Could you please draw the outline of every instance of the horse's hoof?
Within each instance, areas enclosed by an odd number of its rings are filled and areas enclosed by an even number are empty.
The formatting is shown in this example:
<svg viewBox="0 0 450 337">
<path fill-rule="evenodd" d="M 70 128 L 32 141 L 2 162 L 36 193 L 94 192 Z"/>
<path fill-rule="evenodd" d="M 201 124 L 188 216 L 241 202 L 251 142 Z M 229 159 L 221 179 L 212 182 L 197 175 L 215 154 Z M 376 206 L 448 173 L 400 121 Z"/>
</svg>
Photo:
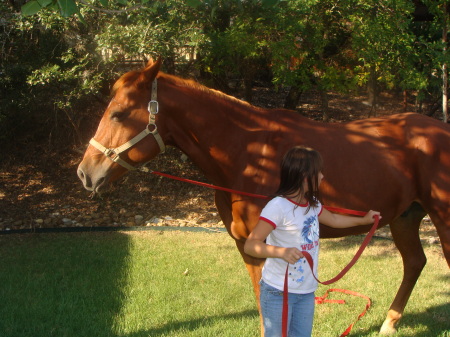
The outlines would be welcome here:
<svg viewBox="0 0 450 337">
<path fill-rule="evenodd" d="M 386 320 L 383 324 L 380 330 L 380 335 L 387 336 L 396 334 L 397 330 L 394 326 L 393 323 Z"/>
</svg>

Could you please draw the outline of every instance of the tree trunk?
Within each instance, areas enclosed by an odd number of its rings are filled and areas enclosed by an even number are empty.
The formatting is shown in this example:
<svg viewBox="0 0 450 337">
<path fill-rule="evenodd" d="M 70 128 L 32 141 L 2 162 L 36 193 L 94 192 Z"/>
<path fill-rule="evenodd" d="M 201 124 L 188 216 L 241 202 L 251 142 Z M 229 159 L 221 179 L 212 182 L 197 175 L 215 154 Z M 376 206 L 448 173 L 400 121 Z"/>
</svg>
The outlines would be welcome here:
<svg viewBox="0 0 450 337">
<path fill-rule="evenodd" d="M 285 100 L 284 107 L 284 108 L 294 110 L 296 109 L 302 93 L 302 90 L 295 86 L 291 86 L 291 87 Z"/>
<path fill-rule="evenodd" d="M 328 122 L 330 118 L 329 113 L 329 103 L 328 94 L 327 90 L 321 89 L 319 89 L 320 93 L 321 100 L 321 104 L 323 116 L 322 118 L 324 122 Z"/>
<path fill-rule="evenodd" d="M 377 114 L 376 108 L 378 103 L 378 97 L 377 78 L 376 71 L 373 66 L 370 69 L 370 71 L 369 80 L 367 85 L 368 93 L 368 101 L 370 108 L 370 110 L 368 116 L 371 117 L 376 116 Z"/>
<path fill-rule="evenodd" d="M 243 78 L 244 86 L 244 96 L 246 101 L 250 103 L 252 103 L 253 95 L 252 88 L 253 90 L 253 83 L 255 76 L 257 72 L 257 68 L 254 64 L 258 61 L 253 59 L 248 59 L 250 60 L 243 60 L 239 63 L 244 66 L 240 68 L 240 72 Z"/>
<path fill-rule="evenodd" d="M 403 111 L 406 112 L 408 111 L 408 95 L 407 90 L 403 90 Z"/>
</svg>

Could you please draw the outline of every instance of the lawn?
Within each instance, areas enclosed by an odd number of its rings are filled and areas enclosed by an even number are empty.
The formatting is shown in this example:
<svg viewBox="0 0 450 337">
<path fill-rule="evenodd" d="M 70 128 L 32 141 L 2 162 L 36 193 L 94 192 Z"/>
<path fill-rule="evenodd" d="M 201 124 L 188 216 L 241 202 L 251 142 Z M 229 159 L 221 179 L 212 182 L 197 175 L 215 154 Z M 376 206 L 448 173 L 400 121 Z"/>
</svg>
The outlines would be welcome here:
<svg viewBox="0 0 450 337">
<path fill-rule="evenodd" d="M 259 320 L 252 289 L 246 270 L 233 242 L 226 233 L 171 231 L 154 230 L 139 232 L 74 233 L 11 235 L 0 236 L 0 337 L 46 337 L 50 336 L 91 337 L 97 336 L 120 337 L 168 336 L 175 337 L 241 336 L 259 337 Z M 386 239 L 374 239 L 353 269 L 340 281 L 330 287 L 350 289 L 369 296 L 373 303 L 369 311 L 355 326 L 350 336 L 376 336 L 401 280 L 401 260 L 392 242 Z M 428 263 L 419 280 L 409 302 L 397 336 L 450 337 L 450 279 L 449 270 L 439 245 L 426 245 Z M 335 293 L 331 297 L 347 300 L 346 304 L 317 304 L 313 337 L 339 336 L 364 308 L 366 302 L 361 298 Z M 320 269 L 321 279 L 331 278 L 348 262 L 362 241 L 362 236 L 342 239 L 322 240 Z M 330 286 L 321 286 L 316 295 L 322 295 Z"/>
</svg>

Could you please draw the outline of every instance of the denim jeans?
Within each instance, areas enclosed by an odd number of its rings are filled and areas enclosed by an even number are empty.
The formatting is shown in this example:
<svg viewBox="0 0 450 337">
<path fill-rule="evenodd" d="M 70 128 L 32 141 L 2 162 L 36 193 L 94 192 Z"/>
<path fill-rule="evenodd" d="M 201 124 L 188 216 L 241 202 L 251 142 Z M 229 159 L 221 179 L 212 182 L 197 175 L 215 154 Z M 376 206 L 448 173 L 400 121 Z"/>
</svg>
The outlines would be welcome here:
<svg viewBox="0 0 450 337">
<path fill-rule="evenodd" d="M 288 337 L 310 337 L 312 332 L 313 319 L 314 315 L 315 297 L 314 293 L 302 294 L 289 293 L 288 298 Z M 264 337 L 282 337 L 282 319 L 283 297 L 283 292 L 267 284 L 261 280 L 260 285 L 260 301 L 264 327 Z"/>
</svg>

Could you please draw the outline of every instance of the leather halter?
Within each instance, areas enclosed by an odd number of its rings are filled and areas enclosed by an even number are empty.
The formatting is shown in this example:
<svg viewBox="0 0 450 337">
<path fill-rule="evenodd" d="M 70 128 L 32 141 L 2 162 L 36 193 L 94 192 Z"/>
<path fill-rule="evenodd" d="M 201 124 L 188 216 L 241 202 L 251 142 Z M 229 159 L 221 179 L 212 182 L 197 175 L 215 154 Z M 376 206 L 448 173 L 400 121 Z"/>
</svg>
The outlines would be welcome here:
<svg viewBox="0 0 450 337">
<path fill-rule="evenodd" d="M 93 137 L 89 143 L 105 155 L 105 156 L 129 170 L 133 170 L 138 169 L 125 161 L 120 157 L 121 153 L 127 150 L 149 135 L 153 136 L 158 144 L 160 149 L 160 153 L 164 153 L 165 149 L 165 145 L 159 133 L 158 134 L 156 123 L 155 125 L 156 114 L 158 114 L 159 107 L 157 99 L 157 82 L 156 77 L 152 84 L 151 99 L 148 104 L 149 122 L 146 128 L 141 132 L 133 138 L 122 145 L 118 147 L 114 148 L 108 148 L 104 146 L 97 141 Z"/>
</svg>

